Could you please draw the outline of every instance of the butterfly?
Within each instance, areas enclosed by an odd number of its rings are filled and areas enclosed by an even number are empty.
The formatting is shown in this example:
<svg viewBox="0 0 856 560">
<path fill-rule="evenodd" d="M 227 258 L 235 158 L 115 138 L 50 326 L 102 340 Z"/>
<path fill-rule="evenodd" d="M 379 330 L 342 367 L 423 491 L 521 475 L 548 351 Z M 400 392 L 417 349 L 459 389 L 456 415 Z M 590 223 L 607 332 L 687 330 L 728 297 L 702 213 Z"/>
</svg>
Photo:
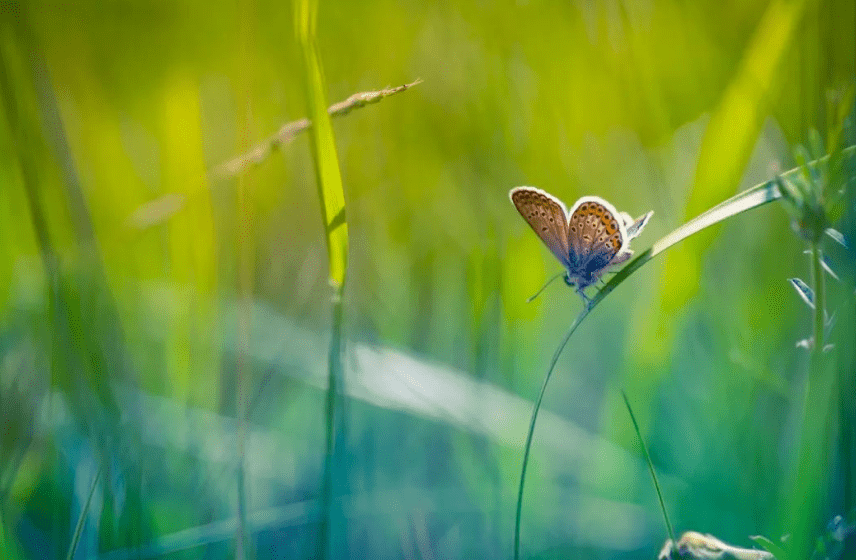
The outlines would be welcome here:
<svg viewBox="0 0 856 560">
<path fill-rule="evenodd" d="M 586 196 L 577 200 L 569 212 L 559 199 L 538 188 L 522 186 L 511 190 L 509 194 L 511 201 L 526 221 L 566 269 L 564 276 L 565 282 L 576 289 L 585 301 L 589 301 L 584 292 L 585 288 L 597 282 L 609 268 L 628 260 L 634 253 L 629 247 L 630 241 L 639 235 L 653 214 L 652 210 L 634 221 L 629 214 L 617 211 L 610 203 L 596 196 Z"/>
</svg>

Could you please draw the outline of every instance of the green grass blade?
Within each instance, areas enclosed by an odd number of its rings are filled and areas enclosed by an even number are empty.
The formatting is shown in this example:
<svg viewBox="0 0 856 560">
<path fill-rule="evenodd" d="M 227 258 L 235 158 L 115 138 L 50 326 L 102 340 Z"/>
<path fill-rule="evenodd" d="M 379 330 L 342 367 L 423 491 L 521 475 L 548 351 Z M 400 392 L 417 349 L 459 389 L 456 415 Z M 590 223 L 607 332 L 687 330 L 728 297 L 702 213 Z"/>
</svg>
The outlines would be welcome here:
<svg viewBox="0 0 856 560">
<path fill-rule="evenodd" d="M 331 122 L 327 107 L 324 78 L 317 51 L 315 35 L 315 26 L 317 10 L 317 0 L 299 0 L 297 7 L 297 35 L 303 57 L 307 96 L 309 107 L 309 117 L 314 125 L 309 130 L 313 149 L 319 199 L 321 200 L 323 219 L 327 236 L 330 281 L 335 286 L 340 286 L 344 283 L 347 259 L 348 237 L 347 223 L 343 218 L 336 227 L 331 227 L 333 220 L 340 215 L 344 215 L 345 203 L 341 174 Z"/>
<path fill-rule="evenodd" d="M 668 516 L 661 490 L 651 458 L 643 438 L 628 398 L 625 392 L 622 389 L 621 393 L 632 421 L 634 429 L 643 451 L 656 491 L 666 526 L 669 539 L 674 543 L 676 542 L 674 532 Z"/>
<path fill-rule="evenodd" d="M 777 180 L 771 180 L 752 187 L 728 199 L 679 227 L 656 242 L 648 249 L 631 261 L 608 282 L 582 310 L 564 336 L 552 358 L 540 392 L 534 406 L 524 450 L 516 511 L 514 535 L 514 559 L 519 560 L 519 547 L 520 525 L 525 477 L 536 421 L 545 391 L 559 357 L 574 332 L 589 313 L 608 295 L 641 267 L 656 256 L 688 237 L 704 229 L 744 212 L 771 202 L 781 197 Z M 851 146 L 842 151 L 842 155 L 848 157 L 856 153 L 856 146 Z M 800 172 L 801 168 L 797 167 L 782 174 L 786 177 Z M 808 164 L 815 166 L 827 160 L 828 155 Z"/>
<path fill-rule="evenodd" d="M 78 545 L 95 490 L 103 468 L 100 465 L 99 468 L 96 472 L 91 485 L 86 501 L 83 506 L 71 540 L 66 558 L 68 560 L 72 560 Z"/>
<path fill-rule="evenodd" d="M 336 147 L 330 117 L 328 113 L 323 73 L 318 55 L 315 34 L 317 15 L 317 0 L 297 0 L 296 31 L 303 57 L 309 117 L 314 125 L 309 129 L 312 145 L 318 192 L 327 241 L 329 265 L 329 279 L 334 288 L 333 301 L 333 321 L 328 360 L 328 384 L 325 402 L 325 454 L 321 494 L 321 505 L 322 509 L 318 545 L 318 557 L 324 559 L 330 556 L 330 530 L 333 507 L 335 470 L 335 456 L 337 399 L 342 381 L 343 372 L 341 343 L 343 316 L 343 306 L 342 297 L 347 266 L 348 234 L 343 187 Z"/>
</svg>

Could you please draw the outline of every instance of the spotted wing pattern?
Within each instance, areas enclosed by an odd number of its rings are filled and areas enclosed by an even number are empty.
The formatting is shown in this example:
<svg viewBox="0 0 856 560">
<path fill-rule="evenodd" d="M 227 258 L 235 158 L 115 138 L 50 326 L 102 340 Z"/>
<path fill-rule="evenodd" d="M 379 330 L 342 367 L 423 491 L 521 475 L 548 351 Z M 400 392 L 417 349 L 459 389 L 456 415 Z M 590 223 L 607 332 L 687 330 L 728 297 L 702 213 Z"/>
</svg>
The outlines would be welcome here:
<svg viewBox="0 0 856 560">
<path fill-rule="evenodd" d="M 597 273 L 611 263 L 613 259 L 620 251 L 624 242 L 618 220 L 623 218 L 614 216 L 612 211 L 602 204 L 593 200 L 585 200 L 575 208 L 569 219 L 568 230 L 570 251 L 569 256 L 571 272 L 577 274 L 586 276 Z"/>
<path fill-rule="evenodd" d="M 563 204 L 552 196 L 538 189 L 531 187 L 517 187 L 511 191 L 510 198 L 519 212 L 535 232 L 564 266 L 568 268 L 572 265 L 569 260 L 568 231 L 567 213 Z"/>
</svg>

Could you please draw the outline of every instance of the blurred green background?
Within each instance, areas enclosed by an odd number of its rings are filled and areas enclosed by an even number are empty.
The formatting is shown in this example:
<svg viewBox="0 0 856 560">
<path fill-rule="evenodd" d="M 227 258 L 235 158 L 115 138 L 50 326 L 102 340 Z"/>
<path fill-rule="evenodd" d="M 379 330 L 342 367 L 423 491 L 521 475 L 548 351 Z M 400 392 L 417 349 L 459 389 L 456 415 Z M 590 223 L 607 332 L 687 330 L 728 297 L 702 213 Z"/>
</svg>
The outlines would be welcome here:
<svg viewBox="0 0 856 560">
<path fill-rule="evenodd" d="M 32 2 L 0 2 L 0 461 L 0 558 L 64 558 L 81 519 L 76 558 L 314 558 L 318 552 L 331 305 L 325 239 L 308 135 L 301 135 L 237 178 L 217 179 L 209 171 L 308 113 L 292 4 L 279 2 L 134 1 Z M 654 209 L 654 218 L 634 245 L 637 251 L 732 194 L 795 166 L 791 151 L 817 129 L 825 141 L 856 74 L 856 7 L 852 0 L 507 2 L 320 1 L 316 32 L 329 101 L 422 78 L 423 84 L 332 121 L 345 191 L 350 249 L 344 300 L 343 400 L 337 436 L 329 543 L 332 558 L 509 558 L 518 478 L 529 414 L 551 355 L 582 304 L 573 290 L 554 285 L 530 305 L 525 300 L 560 267 L 508 201 L 508 189 L 523 184 L 541 187 L 570 204 L 581 195 L 598 195 L 635 216 Z M 708 229 L 642 268 L 596 309 L 571 340 L 550 383 L 532 449 L 520 537 L 524 558 L 654 558 L 666 537 L 657 499 L 619 390 L 626 389 L 648 443 L 675 529 L 707 532 L 738 546 L 751 546 L 750 535 L 782 536 L 800 440 L 810 353 L 794 345 L 811 334 L 811 313 L 786 280 L 810 277 L 809 261 L 782 205 L 771 204 Z M 839 384 L 827 410 L 807 413 L 831 416 L 827 463 L 801 482 L 822 491 L 821 522 L 855 505 L 853 252 L 829 246 L 829 260 L 843 281 L 828 280 L 828 309 L 837 316 L 830 355 Z M 836 226 L 854 240 L 852 187 Z"/>
</svg>

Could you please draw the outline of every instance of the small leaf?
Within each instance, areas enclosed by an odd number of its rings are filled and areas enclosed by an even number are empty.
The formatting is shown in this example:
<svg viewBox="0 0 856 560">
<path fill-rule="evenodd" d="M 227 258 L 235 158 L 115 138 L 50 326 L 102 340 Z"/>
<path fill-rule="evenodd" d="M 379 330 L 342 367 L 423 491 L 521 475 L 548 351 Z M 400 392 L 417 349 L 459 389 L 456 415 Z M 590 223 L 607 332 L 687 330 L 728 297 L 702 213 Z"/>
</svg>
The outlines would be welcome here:
<svg viewBox="0 0 856 560">
<path fill-rule="evenodd" d="M 809 338 L 801 340 L 796 343 L 795 347 L 800 348 L 804 348 L 808 350 L 812 349 L 814 345 L 814 337 L 809 337 Z M 822 352 L 827 353 L 834 349 L 834 344 L 826 344 L 823 348 Z"/>
<path fill-rule="evenodd" d="M 825 319 L 825 326 L 824 333 L 825 331 L 825 336 L 827 339 L 830 335 L 836 319 L 836 313 L 834 310 L 831 314 L 826 314 Z"/>
<path fill-rule="evenodd" d="M 749 537 L 760 546 L 770 553 L 778 560 L 790 560 L 790 554 L 782 547 L 765 536 L 758 535 L 754 536 Z"/>
<path fill-rule="evenodd" d="M 820 264 L 825 271 L 833 278 L 837 281 L 841 281 L 839 277 L 833 270 L 830 265 L 828 257 L 825 255 L 821 254 Z M 810 250 L 806 250 L 802 252 L 809 255 L 813 252 Z"/>
<path fill-rule="evenodd" d="M 815 308 L 814 297 L 814 291 L 804 282 L 798 278 L 790 278 L 789 280 L 803 300 L 813 309 Z"/>
<path fill-rule="evenodd" d="M 826 257 L 822 257 L 820 263 L 823 269 L 831 276 L 837 281 L 841 281 L 837 274 L 831 268 L 828 263 L 828 259 Z"/>
<path fill-rule="evenodd" d="M 833 228 L 828 228 L 824 231 L 828 236 L 837 242 L 844 247 L 848 247 L 845 238 L 843 234 L 837 230 Z"/>
</svg>

